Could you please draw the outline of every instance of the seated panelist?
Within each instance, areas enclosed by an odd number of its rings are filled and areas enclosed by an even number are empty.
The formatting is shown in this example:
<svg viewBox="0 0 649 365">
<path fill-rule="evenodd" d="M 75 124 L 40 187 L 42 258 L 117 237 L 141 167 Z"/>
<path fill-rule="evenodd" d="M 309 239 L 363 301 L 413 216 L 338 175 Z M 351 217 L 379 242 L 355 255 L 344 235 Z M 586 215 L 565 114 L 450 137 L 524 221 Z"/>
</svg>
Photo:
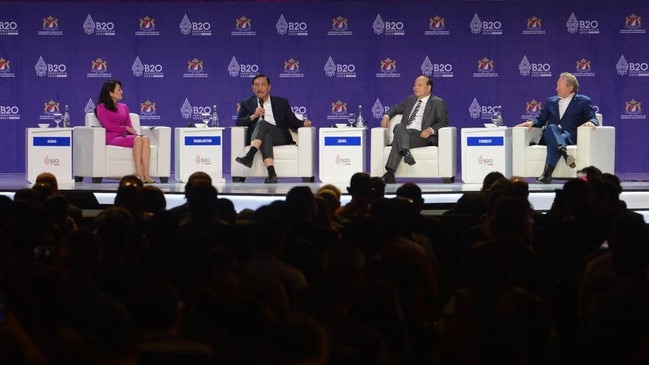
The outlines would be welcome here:
<svg viewBox="0 0 649 365">
<path fill-rule="evenodd" d="M 381 127 L 388 128 L 390 119 L 399 113 L 403 115 L 400 122 L 394 125 L 393 133 L 394 137 L 391 150 L 385 167 L 387 172 L 381 177 L 385 183 L 396 184 L 395 172 L 401 160 L 410 165 L 414 165 L 416 162 L 410 151 L 411 148 L 438 145 L 438 129 L 448 126 L 448 112 L 446 102 L 442 99 L 432 94 L 433 88 L 433 80 L 427 76 L 418 76 L 413 86 L 413 95 L 408 96 L 404 101 L 391 107 L 382 118 Z"/>
<path fill-rule="evenodd" d="M 557 95 L 549 97 L 538 116 L 517 126 L 544 128 L 540 143 L 547 145 L 547 151 L 545 165 L 542 175 L 537 178 L 536 182 L 548 184 L 552 182 L 552 174 L 560 158 L 563 157 L 567 165 L 572 168 L 576 168 L 576 161 L 574 156 L 569 155 L 566 146 L 577 144 L 577 128 L 582 125 L 593 128 L 599 124 L 593 107 L 592 100 L 587 96 L 578 93 L 579 83 L 576 77 L 571 73 L 563 72 L 557 81 Z"/>
<path fill-rule="evenodd" d="M 274 166 L 273 146 L 286 145 L 294 142 L 288 129 L 296 129 L 300 127 L 308 127 L 312 125 L 311 121 L 298 119 L 293 112 L 286 98 L 270 95 L 271 84 L 268 76 L 260 74 L 253 78 L 252 83 L 253 95 L 241 101 L 239 105 L 236 126 L 248 126 L 246 138 L 246 143 L 250 143 L 251 147 L 245 156 L 236 157 L 236 161 L 249 168 L 252 166 L 255 155 L 259 150 L 269 173 L 264 183 L 277 183 L 277 177 Z"/>
<path fill-rule="evenodd" d="M 97 105 L 94 112 L 99 121 L 106 130 L 106 144 L 117 146 L 128 147 L 133 149 L 133 158 L 135 165 L 135 175 L 145 183 L 153 183 L 155 182 L 150 175 L 149 169 L 151 150 L 149 137 L 141 135 L 134 129 L 130 117 L 128 105 L 119 102 L 123 97 L 123 90 L 120 81 L 112 79 L 104 82 L 99 97 Z"/>
</svg>

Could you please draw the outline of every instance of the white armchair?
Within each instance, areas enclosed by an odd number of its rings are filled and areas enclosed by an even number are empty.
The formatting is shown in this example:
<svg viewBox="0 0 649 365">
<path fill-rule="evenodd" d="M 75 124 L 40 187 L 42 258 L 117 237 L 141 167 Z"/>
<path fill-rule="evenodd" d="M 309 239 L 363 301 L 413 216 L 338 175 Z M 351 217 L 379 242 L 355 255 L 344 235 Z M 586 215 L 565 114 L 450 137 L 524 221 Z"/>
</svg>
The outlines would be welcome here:
<svg viewBox="0 0 649 365">
<path fill-rule="evenodd" d="M 108 145 L 105 142 L 105 130 L 93 113 L 86 113 L 85 118 L 85 126 L 73 128 L 73 174 L 76 182 L 81 182 L 84 177 L 91 177 L 93 182 L 101 182 L 104 177 L 119 179 L 126 175 L 135 174 L 132 148 Z M 138 114 L 130 113 L 130 118 L 134 128 L 141 134 L 149 137 L 151 144 L 150 175 L 158 177 L 162 183 L 168 182 L 170 174 L 171 156 L 171 128 L 164 126 L 140 126 L 140 119 Z"/>
<path fill-rule="evenodd" d="M 273 146 L 274 162 L 275 170 L 279 178 L 286 177 L 301 177 L 303 182 L 313 182 L 315 179 L 315 161 L 316 129 L 313 127 L 301 127 L 295 132 L 291 131 L 292 136 L 296 144 L 277 146 Z M 255 154 L 252 167 L 248 168 L 235 161 L 235 158 L 246 154 L 250 147 L 245 142 L 246 132 L 248 127 L 236 126 L 231 128 L 231 174 L 233 182 L 245 182 L 246 177 L 266 177 L 268 174 L 260 153 Z"/>
<path fill-rule="evenodd" d="M 576 158 L 576 168 L 572 169 L 560 159 L 552 175 L 553 178 L 575 178 L 578 170 L 591 166 L 595 166 L 603 172 L 614 173 L 615 163 L 615 126 L 603 126 L 603 116 L 597 112 L 597 116 L 600 126 L 594 128 L 581 126 L 577 130 L 577 144 L 567 146 L 568 153 Z M 541 175 L 545 166 L 546 150 L 546 145 L 534 145 L 530 146 L 530 142 L 540 138 L 541 128 L 514 127 L 512 133 L 512 172 L 514 176 L 529 177 L 537 177 Z"/>
<path fill-rule="evenodd" d="M 447 127 L 439 129 L 438 146 L 432 146 L 420 147 L 411 149 L 411 153 L 416 160 L 416 164 L 411 166 L 402 161 L 399 165 L 395 173 L 395 177 L 420 178 L 441 178 L 446 183 L 454 182 L 457 168 L 457 131 L 456 127 Z M 402 115 L 399 114 L 390 119 L 390 124 L 388 128 L 376 127 L 371 129 L 371 157 L 370 164 L 371 176 L 382 176 L 385 172 L 385 166 L 391 149 L 391 145 L 393 138 L 393 126 L 401 120 Z"/>
</svg>

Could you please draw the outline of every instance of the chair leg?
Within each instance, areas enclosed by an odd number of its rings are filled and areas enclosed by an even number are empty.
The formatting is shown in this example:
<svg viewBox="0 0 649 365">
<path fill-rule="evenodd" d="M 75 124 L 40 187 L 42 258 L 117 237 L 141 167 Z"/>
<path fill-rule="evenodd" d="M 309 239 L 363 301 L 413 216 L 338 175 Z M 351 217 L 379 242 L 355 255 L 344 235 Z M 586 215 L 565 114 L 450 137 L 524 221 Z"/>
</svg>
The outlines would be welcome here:
<svg viewBox="0 0 649 365">
<path fill-rule="evenodd" d="M 245 177 L 236 176 L 232 176 L 232 182 L 243 182 L 241 183 L 245 182 Z"/>
<path fill-rule="evenodd" d="M 92 177 L 92 182 L 95 183 L 101 183 L 103 178 L 101 177 Z"/>
<path fill-rule="evenodd" d="M 309 177 L 302 177 L 302 181 L 306 183 L 311 182 L 311 183 L 315 181 L 315 177 L 313 176 Z"/>
<path fill-rule="evenodd" d="M 74 176 L 74 181 L 77 182 L 83 182 L 83 177 L 81 176 Z"/>
<path fill-rule="evenodd" d="M 453 176 L 454 177 L 442 178 L 443 183 L 451 183 L 455 182 L 455 177 Z"/>
</svg>

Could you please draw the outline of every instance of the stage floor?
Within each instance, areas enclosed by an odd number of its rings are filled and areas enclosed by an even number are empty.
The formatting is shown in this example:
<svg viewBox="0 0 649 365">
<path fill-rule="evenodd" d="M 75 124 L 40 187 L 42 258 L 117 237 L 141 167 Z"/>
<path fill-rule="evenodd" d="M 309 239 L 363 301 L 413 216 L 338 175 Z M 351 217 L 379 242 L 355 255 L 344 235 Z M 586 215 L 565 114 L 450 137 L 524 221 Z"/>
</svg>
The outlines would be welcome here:
<svg viewBox="0 0 649 365">
<path fill-rule="evenodd" d="M 283 198 L 289 190 L 295 186 L 309 186 L 315 192 L 324 182 L 305 183 L 298 179 L 280 179 L 278 184 L 264 184 L 262 179 L 249 179 L 244 183 L 232 183 L 229 176 L 225 176 L 226 181 L 222 183 L 215 183 L 220 196 L 232 199 L 238 212 L 246 208 L 255 209 L 260 206 Z M 457 176 L 455 183 L 444 184 L 440 179 L 418 179 L 412 180 L 421 187 L 428 211 L 443 211 L 458 200 L 464 192 L 480 190 L 481 184 L 466 184 L 461 182 L 461 177 Z M 113 203 L 119 180 L 106 179 L 101 183 L 92 183 L 86 178 L 83 183 L 59 182 L 59 189 L 67 195 L 86 196 L 82 201 L 87 201 L 87 195 L 94 196 L 98 205 L 104 207 Z M 645 174 L 618 174 L 622 182 L 623 191 L 622 196 L 630 209 L 649 212 L 649 173 Z M 561 189 L 566 180 L 555 179 L 552 184 L 538 184 L 531 178 L 529 179 L 530 201 L 537 210 L 546 210 L 550 207 L 556 189 Z M 22 173 L 12 174 L 0 174 L 0 193 L 12 197 L 15 191 L 32 186 Z M 167 183 L 155 183 L 165 194 L 168 209 L 184 203 L 184 184 L 173 181 Z M 407 180 L 398 179 L 396 184 L 386 185 L 386 197 L 394 196 L 396 189 Z M 341 200 L 343 204 L 350 200 L 346 189 L 348 184 L 334 183 L 343 193 Z M 93 206 L 80 208 L 97 209 L 97 203 Z"/>
</svg>

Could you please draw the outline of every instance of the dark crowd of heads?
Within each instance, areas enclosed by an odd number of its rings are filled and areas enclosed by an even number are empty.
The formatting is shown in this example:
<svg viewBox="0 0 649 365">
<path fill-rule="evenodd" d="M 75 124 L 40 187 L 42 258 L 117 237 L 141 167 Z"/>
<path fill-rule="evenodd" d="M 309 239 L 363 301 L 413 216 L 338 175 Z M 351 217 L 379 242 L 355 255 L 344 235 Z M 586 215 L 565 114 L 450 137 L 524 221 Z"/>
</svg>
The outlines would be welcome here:
<svg viewBox="0 0 649 365">
<path fill-rule="evenodd" d="M 362 172 L 350 177 L 348 203 L 336 185 L 294 186 L 281 198 L 257 208 L 238 211 L 233 201 L 220 195 L 206 172 L 193 173 L 185 186 L 186 203 L 168 208 L 163 191 L 128 175 L 119 182 L 114 204 L 91 216 L 83 216 L 59 189 L 53 174 L 43 174 L 32 188 L 17 191 L 13 199 L 0 195 L 0 363 L 15 364 L 323 364 L 524 364 L 647 363 L 649 354 L 649 231 L 642 215 L 628 209 L 621 197 L 622 185 L 618 177 L 589 166 L 556 190 L 552 206 L 546 211 L 536 210 L 528 200 L 530 188 L 526 179 L 494 172 L 485 176 L 481 191 L 467 192 L 443 213 L 430 210 L 420 184 L 407 181 L 386 194 L 386 185 Z"/>
</svg>

